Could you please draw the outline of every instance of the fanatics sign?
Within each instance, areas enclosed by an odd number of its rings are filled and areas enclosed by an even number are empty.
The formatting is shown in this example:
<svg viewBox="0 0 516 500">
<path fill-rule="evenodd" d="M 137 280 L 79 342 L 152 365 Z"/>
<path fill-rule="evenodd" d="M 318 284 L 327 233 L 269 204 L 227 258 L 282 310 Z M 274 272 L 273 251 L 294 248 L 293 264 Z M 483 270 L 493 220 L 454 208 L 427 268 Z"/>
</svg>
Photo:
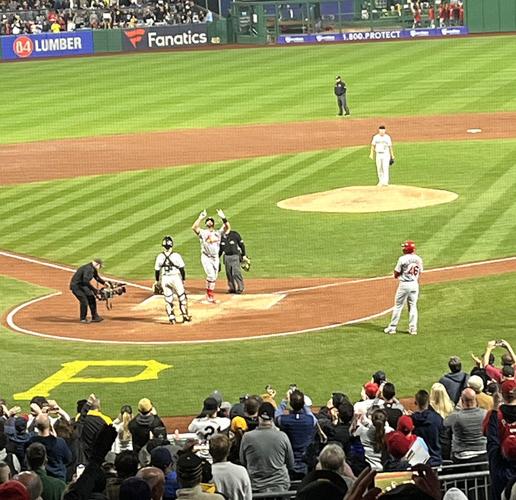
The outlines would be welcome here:
<svg viewBox="0 0 516 500">
<path fill-rule="evenodd" d="M 122 40 L 123 51 L 144 50 L 151 50 L 177 48 L 192 47 L 201 45 L 205 45 L 209 43 L 206 24 L 191 24 L 187 25 L 181 25 L 165 26 L 124 30 Z"/>
</svg>

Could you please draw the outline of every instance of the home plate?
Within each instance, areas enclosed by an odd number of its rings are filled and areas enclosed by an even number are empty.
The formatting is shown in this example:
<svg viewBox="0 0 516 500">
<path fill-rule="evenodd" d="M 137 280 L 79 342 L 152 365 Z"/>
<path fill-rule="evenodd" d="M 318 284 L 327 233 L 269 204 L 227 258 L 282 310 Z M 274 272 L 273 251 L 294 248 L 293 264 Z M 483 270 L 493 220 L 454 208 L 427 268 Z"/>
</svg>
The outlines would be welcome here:
<svg viewBox="0 0 516 500">
<path fill-rule="evenodd" d="M 472 129 L 467 129 L 467 132 L 473 134 L 481 133 L 482 131 L 482 129 L 478 128 L 470 128 Z"/>
<path fill-rule="evenodd" d="M 192 316 L 192 324 L 206 321 L 223 316 L 238 314 L 247 311 L 257 311 L 269 309 L 281 301 L 285 296 L 282 294 L 255 294 L 229 295 L 222 293 L 216 294 L 217 304 L 211 304 L 204 302 L 204 295 L 189 295 L 189 312 Z M 151 296 L 133 308 L 134 312 L 138 311 L 152 317 L 158 322 L 169 323 L 165 314 L 165 304 L 163 296 Z M 181 320 L 176 298 L 175 303 L 175 310 L 179 323 Z"/>
</svg>

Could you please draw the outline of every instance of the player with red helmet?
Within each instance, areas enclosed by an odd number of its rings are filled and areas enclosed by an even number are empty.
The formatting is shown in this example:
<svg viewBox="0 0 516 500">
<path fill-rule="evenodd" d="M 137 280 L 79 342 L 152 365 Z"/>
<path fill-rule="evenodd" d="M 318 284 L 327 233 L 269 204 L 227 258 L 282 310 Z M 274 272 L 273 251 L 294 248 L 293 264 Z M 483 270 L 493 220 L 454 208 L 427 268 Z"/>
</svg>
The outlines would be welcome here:
<svg viewBox="0 0 516 500">
<path fill-rule="evenodd" d="M 409 319 L 409 334 L 413 335 L 417 335 L 417 328 L 418 316 L 417 303 L 419 295 L 419 278 L 423 270 L 423 262 L 420 256 L 415 253 L 416 249 L 415 241 L 407 240 L 401 244 L 403 254 L 398 260 L 394 272 L 394 278 L 399 280 L 398 288 L 395 297 L 395 303 L 390 323 L 384 330 L 385 333 L 391 335 L 396 333 L 396 329 L 400 319 L 401 313 L 405 303 L 408 303 Z"/>
</svg>

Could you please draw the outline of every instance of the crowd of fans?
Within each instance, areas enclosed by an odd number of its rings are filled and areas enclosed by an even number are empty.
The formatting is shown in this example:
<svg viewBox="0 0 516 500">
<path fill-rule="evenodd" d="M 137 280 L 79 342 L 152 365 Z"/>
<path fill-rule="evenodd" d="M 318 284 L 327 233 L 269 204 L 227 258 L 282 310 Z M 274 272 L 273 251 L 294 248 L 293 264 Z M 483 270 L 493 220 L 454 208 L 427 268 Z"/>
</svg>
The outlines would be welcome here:
<svg viewBox="0 0 516 500">
<path fill-rule="evenodd" d="M 99 398 L 93 394 L 77 403 L 77 414 L 73 418 L 54 401 L 41 397 L 33 397 L 28 414 L 23 414 L 20 407 L 8 408 L 3 400 L 0 409 L 0 499 L 87 500 L 134 500 L 210 499 L 251 500 L 253 493 L 275 493 L 289 489 L 295 480 L 297 499 L 351 500 L 376 498 L 382 491 L 372 486 L 376 475 L 382 472 L 409 471 L 412 481 L 392 489 L 387 495 L 396 498 L 439 499 L 443 497 L 434 467 L 447 463 L 461 464 L 473 470 L 490 467 L 492 500 L 516 499 L 516 382 L 514 378 L 516 356 L 508 341 L 490 341 L 481 357 L 473 356 L 475 365 L 469 374 L 463 371 L 461 360 L 454 355 L 449 361 L 449 370 L 428 390 L 418 390 L 412 403 L 404 405 L 396 396 L 395 384 L 383 371 L 378 371 L 363 385 L 361 398 L 353 404 L 344 392 L 333 392 L 325 405 L 316 411 L 309 397 L 293 385 L 280 402 L 272 386 L 263 395 L 244 395 L 237 404 L 225 403 L 217 390 L 204 400 L 202 410 L 191 422 L 187 433 L 169 432 L 152 402 L 146 398 L 141 399 L 134 414 L 130 405 L 123 405 L 114 421 L 103 413 Z M 505 349 L 500 366 L 496 366 L 493 351 L 497 348 Z M 466 498 L 458 489 L 445 493 L 444 498 Z"/>
<path fill-rule="evenodd" d="M 141 26 L 160 26 L 209 22 L 213 20 L 212 14 L 196 5 L 193 0 L 48 0 L 0 0 L 0 14 L 1 18 L 0 35 L 36 34 L 50 32 L 55 33 L 89 28 L 94 29 L 133 28 Z"/>
</svg>

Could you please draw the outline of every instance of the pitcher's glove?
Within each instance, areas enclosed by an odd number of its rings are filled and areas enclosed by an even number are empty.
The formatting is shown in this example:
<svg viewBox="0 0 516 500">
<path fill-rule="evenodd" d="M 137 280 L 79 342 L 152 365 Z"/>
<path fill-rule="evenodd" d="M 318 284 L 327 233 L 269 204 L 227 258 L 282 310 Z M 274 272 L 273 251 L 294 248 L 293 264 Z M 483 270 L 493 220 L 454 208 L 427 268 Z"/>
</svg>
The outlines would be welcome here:
<svg viewBox="0 0 516 500">
<path fill-rule="evenodd" d="M 395 159 L 393 158 L 392 157 L 389 161 L 389 165 L 393 165 L 395 163 Z"/>
<path fill-rule="evenodd" d="M 243 258 L 242 256 L 241 267 L 244 271 L 249 272 L 251 265 L 251 260 L 246 256 L 244 256 Z"/>
<path fill-rule="evenodd" d="M 160 283 L 158 282 L 154 282 L 152 289 L 154 295 L 163 295 L 163 289 Z"/>
</svg>

